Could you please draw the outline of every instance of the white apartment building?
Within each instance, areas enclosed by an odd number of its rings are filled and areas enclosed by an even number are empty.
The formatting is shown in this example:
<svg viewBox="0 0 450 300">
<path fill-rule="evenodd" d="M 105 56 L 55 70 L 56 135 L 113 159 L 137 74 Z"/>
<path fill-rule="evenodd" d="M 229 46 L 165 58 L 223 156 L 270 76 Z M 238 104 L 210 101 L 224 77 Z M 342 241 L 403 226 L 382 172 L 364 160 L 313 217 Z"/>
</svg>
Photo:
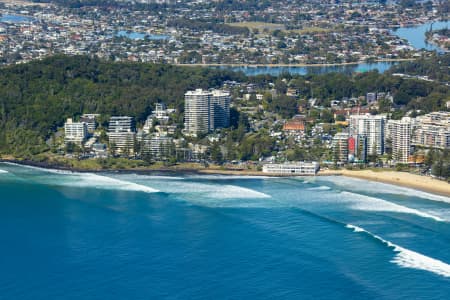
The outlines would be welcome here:
<svg viewBox="0 0 450 300">
<path fill-rule="evenodd" d="M 194 91 L 188 91 L 185 95 L 185 121 L 184 125 L 186 134 L 195 136 L 207 133 L 215 129 L 227 127 L 229 126 L 230 118 L 230 94 L 227 92 L 218 90 L 208 91 L 198 89 Z"/>
<path fill-rule="evenodd" d="M 114 116 L 110 118 L 108 132 L 110 147 L 112 147 L 114 151 L 117 151 L 117 153 L 128 154 L 132 153 L 134 149 L 135 132 L 134 121 L 132 117 L 124 116 Z"/>
<path fill-rule="evenodd" d="M 210 122 L 210 110 L 211 92 L 200 89 L 193 91 L 188 91 L 185 95 L 185 118 L 184 129 L 186 134 L 196 136 L 200 134 L 208 133 L 211 127 Z"/>
<path fill-rule="evenodd" d="M 172 154 L 174 154 L 170 152 L 175 152 L 173 138 L 164 136 L 153 136 L 147 135 L 149 136 L 144 137 L 142 141 L 142 153 L 151 155 L 152 158 L 159 159 L 166 159 Z"/>
<path fill-rule="evenodd" d="M 413 129 L 412 144 L 422 146 L 422 147 L 446 149 L 450 148 L 450 112 L 435 112 L 422 116 L 416 117 L 416 123 Z"/>
<path fill-rule="evenodd" d="M 210 130 L 221 128 L 225 128 L 229 126 L 230 122 L 230 99 L 231 101 L 230 93 L 225 91 L 219 90 L 213 90 L 210 105 L 210 110 L 211 118 L 213 122 L 210 122 Z"/>
<path fill-rule="evenodd" d="M 367 151 L 368 155 L 376 154 L 381 156 L 384 152 L 384 141 L 386 117 L 378 115 L 371 115 L 368 114 L 364 115 L 350 115 L 350 131 L 351 135 L 359 135 L 367 137 Z"/>
<path fill-rule="evenodd" d="M 392 157 L 395 163 L 407 163 L 410 155 L 411 139 L 411 130 L 412 122 L 411 118 L 405 117 L 400 120 L 389 120 L 389 125 L 390 137 L 392 140 Z"/>
<path fill-rule="evenodd" d="M 344 163 L 348 161 L 349 155 L 349 148 L 348 150 L 349 142 L 349 134 L 347 133 L 337 133 L 333 138 L 332 143 L 333 159 L 339 162 L 343 162 Z"/>
<path fill-rule="evenodd" d="M 65 131 L 65 136 L 64 140 L 66 144 L 69 143 L 74 143 L 81 146 L 83 144 L 87 137 L 88 133 L 88 129 L 86 123 L 80 122 L 73 122 L 72 118 L 68 118 L 66 122 L 64 127 Z"/>
</svg>

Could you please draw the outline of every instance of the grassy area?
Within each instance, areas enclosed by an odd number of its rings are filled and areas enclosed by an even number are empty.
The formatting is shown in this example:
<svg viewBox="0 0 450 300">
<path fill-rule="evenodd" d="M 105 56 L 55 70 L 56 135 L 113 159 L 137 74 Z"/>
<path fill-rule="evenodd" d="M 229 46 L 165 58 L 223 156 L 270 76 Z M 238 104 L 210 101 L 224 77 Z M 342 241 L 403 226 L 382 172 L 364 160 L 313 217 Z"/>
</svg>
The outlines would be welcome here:
<svg viewBox="0 0 450 300">
<path fill-rule="evenodd" d="M 291 30 L 288 30 L 288 32 L 296 33 L 298 34 L 315 33 L 319 33 L 328 32 L 331 30 L 327 28 L 315 27 L 307 27 L 307 28 Z"/>
<path fill-rule="evenodd" d="M 124 158 L 93 159 L 88 159 L 80 160 L 61 157 L 55 156 L 51 156 L 44 160 L 46 163 L 61 166 L 77 169 L 84 170 L 99 170 L 110 169 L 114 170 L 127 169 L 134 169 L 147 167 L 149 165 L 147 163 L 141 160 L 131 160 Z"/>
<path fill-rule="evenodd" d="M 285 26 L 283 24 L 279 24 L 260 22 L 240 22 L 238 23 L 227 23 L 227 25 L 238 27 L 246 27 L 251 30 L 257 29 L 261 31 L 265 29 L 270 30 L 268 31 L 281 30 L 285 30 Z"/>
<path fill-rule="evenodd" d="M 178 171 L 199 170 L 207 168 L 204 164 L 198 163 L 182 163 L 170 164 L 167 162 L 162 162 L 148 163 L 142 160 L 123 158 L 113 158 L 85 159 L 79 160 L 75 158 L 69 158 L 53 154 L 53 153 L 48 152 L 36 155 L 31 158 L 24 159 L 11 156 L 3 156 L 0 158 L 7 160 L 27 160 L 35 162 L 38 166 L 47 167 L 56 167 L 67 168 L 77 170 L 93 171 L 108 170 L 137 170 L 141 171 L 150 170 L 169 170 Z M 213 165 L 209 165 L 208 168 L 216 168 L 217 166 Z"/>
<path fill-rule="evenodd" d="M 36 155 L 32 157 L 22 158 L 4 155 L 0 157 L 2 159 L 11 161 L 26 162 L 39 167 L 52 168 L 59 168 L 83 171 L 95 171 L 118 170 L 155 171 L 209 171 L 213 172 L 216 171 L 237 172 L 241 172 L 243 168 L 240 168 L 233 165 L 218 165 L 211 163 L 206 164 L 194 162 L 182 162 L 172 163 L 159 161 L 153 163 L 149 163 L 142 160 L 123 158 L 96 158 L 77 160 L 79 159 L 65 157 L 48 152 Z M 244 171 L 256 171 L 256 166 L 246 167 Z"/>
</svg>

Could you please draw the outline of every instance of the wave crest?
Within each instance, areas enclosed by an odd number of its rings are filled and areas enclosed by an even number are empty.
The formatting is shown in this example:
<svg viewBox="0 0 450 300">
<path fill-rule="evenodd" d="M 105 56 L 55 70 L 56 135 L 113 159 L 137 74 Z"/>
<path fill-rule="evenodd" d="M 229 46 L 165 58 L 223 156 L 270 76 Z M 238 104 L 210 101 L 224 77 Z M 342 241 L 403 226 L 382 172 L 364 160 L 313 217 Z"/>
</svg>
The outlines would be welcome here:
<svg viewBox="0 0 450 300">
<path fill-rule="evenodd" d="M 400 213 L 413 214 L 425 218 L 429 218 L 439 222 L 445 222 L 446 220 L 438 216 L 433 215 L 416 209 L 404 206 L 377 198 L 345 191 L 340 194 L 349 197 L 344 201 L 349 201 L 351 209 L 366 211 L 382 211 Z"/>
<path fill-rule="evenodd" d="M 320 187 L 316 187 L 308 188 L 308 190 L 312 190 L 312 191 L 316 190 L 317 191 L 321 191 L 330 190 L 331 188 L 327 186 L 318 186 Z"/>
<path fill-rule="evenodd" d="M 73 173 L 72 176 L 68 176 L 68 178 L 61 182 L 60 181 L 61 185 L 79 187 L 86 187 L 102 189 L 112 189 L 128 191 L 133 191 L 149 193 L 154 193 L 159 191 L 155 189 L 144 185 L 143 185 L 128 181 L 113 178 L 96 174 L 88 173 Z"/>
<path fill-rule="evenodd" d="M 348 223 L 345 227 L 351 229 L 355 232 L 360 233 L 362 232 L 377 240 L 386 245 L 390 248 L 396 253 L 395 257 L 390 261 L 396 264 L 401 267 L 405 268 L 409 268 L 422 270 L 434 273 L 440 275 L 444 277 L 450 277 L 450 265 L 444 262 L 437 259 L 432 258 L 411 250 L 404 248 L 384 239 L 379 236 L 372 233 L 360 227 Z"/>
</svg>

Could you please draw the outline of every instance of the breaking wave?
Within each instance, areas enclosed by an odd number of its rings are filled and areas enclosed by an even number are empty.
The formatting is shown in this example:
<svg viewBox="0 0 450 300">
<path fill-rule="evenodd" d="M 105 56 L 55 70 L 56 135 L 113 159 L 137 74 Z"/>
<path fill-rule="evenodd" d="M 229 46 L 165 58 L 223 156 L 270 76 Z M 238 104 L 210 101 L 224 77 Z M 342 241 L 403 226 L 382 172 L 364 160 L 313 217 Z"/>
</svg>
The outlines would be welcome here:
<svg viewBox="0 0 450 300">
<path fill-rule="evenodd" d="M 114 174 L 114 176 L 117 176 L 121 178 L 133 180 L 138 180 L 142 181 L 142 180 L 146 181 L 147 180 L 156 181 L 160 181 L 175 180 L 173 181 L 180 180 L 184 180 L 185 178 L 177 176 L 163 175 L 158 175 L 138 174 L 126 174 L 128 175 L 122 174 Z"/>
<path fill-rule="evenodd" d="M 45 168 L 34 166 L 29 165 L 21 164 L 10 162 L 4 162 L 4 164 L 30 169 L 44 172 L 58 174 L 74 174 L 75 172 L 68 170 L 63 170 L 55 169 Z"/>
<path fill-rule="evenodd" d="M 0 169 L 0 174 L 4 174 L 8 173 L 8 171 Z"/>
<path fill-rule="evenodd" d="M 444 277 L 450 277 L 450 265 L 442 261 L 432 258 L 411 250 L 404 248 L 384 239 L 379 236 L 372 233 L 360 227 L 351 224 L 347 224 L 346 227 L 353 230 L 355 232 L 360 233 L 362 232 L 381 242 L 386 245 L 390 248 L 396 253 L 395 257 L 390 261 L 396 264 L 401 267 L 406 268 L 418 269 L 435 273 Z"/>
<path fill-rule="evenodd" d="M 129 191 L 133 191 L 149 193 L 154 193 L 159 191 L 155 189 L 144 185 L 143 185 L 128 181 L 126 181 L 109 177 L 91 173 L 72 173 L 71 176 L 68 176 L 62 180 L 57 180 L 51 184 L 66 186 L 77 187 L 85 187 L 101 189 L 111 189 Z"/>
<path fill-rule="evenodd" d="M 45 174 L 33 173 L 31 177 L 26 176 L 35 182 L 57 186 L 82 187 L 101 189 L 105 189 L 142 192 L 149 193 L 154 193 L 159 191 L 154 188 L 129 181 L 114 178 L 93 173 L 83 173 L 64 170 L 50 169 L 12 163 L 8 163 L 8 164 L 24 168 L 42 172 Z"/>
<path fill-rule="evenodd" d="M 195 182 L 188 182 L 180 181 L 170 185 L 158 186 L 161 190 L 168 193 L 201 195 L 205 196 L 209 198 L 224 199 L 230 199 L 257 198 L 270 198 L 271 196 L 261 192 L 256 191 L 252 189 L 242 187 L 234 185 L 226 184 L 216 184 L 212 183 L 210 184 Z"/>
<path fill-rule="evenodd" d="M 233 185 L 221 185 L 216 187 L 213 191 L 209 192 L 208 195 L 213 198 L 220 198 L 224 199 L 229 198 L 271 198 L 271 196 L 267 195 L 267 194 L 250 189 Z"/>
<path fill-rule="evenodd" d="M 345 191 L 340 194 L 348 197 L 343 201 L 350 202 L 350 208 L 356 210 L 367 211 L 390 212 L 412 214 L 425 218 L 429 218 L 441 222 L 448 221 L 440 217 L 415 209 L 404 206 L 384 200 L 377 198 L 368 196 Z"/>
<path fill-rule="evenodd" d="M 320 187 L 316 187 L 308 188 L 308 190 L 314 190 L 319 191 L 330 190 L 331 188 L 327 186 L 318 186 Z"/>
</svg>

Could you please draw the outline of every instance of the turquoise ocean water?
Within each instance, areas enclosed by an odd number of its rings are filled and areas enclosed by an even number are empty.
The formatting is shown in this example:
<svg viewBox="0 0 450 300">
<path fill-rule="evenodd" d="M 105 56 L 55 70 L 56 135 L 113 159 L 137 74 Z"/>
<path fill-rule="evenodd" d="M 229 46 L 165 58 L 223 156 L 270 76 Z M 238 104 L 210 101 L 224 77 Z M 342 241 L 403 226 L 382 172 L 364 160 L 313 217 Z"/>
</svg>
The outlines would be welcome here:
<svg viewBox="0 0 450 300">
<path fill-rule="evenodd" d="M 280 178 L 182 175 L 166 176 L 107 173 L 96 174 L 53 171 L 0 163 L 0 299 L 450 299 L 450 198 L 390 185 L 340 177 Z"/>
</svg>

